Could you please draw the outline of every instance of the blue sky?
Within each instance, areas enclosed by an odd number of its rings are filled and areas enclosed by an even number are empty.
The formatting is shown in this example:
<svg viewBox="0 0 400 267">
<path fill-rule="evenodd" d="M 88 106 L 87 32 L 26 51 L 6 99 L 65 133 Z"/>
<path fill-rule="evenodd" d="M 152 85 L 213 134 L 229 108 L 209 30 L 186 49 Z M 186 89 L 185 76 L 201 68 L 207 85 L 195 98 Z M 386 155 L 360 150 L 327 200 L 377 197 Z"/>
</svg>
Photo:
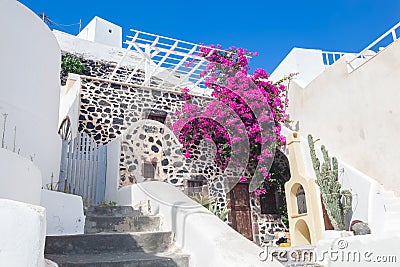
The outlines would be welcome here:
<svg viewBox="0 0 400 267">
<path fill-rule="evenodd" d="M 327 1 L 323 0 L 273 1 L 268 0 L 260 1 L 211 1 L 207 0 L 197 1 L 106 1 L 60 0 L 56 1 L 44 0 L 21 0 L 21 2 L 37 13 L 45 12 L 51 19 L 59 24 L 70 24 L 77 23 L 81 18 L 84 26 L 96 15 L 123 27 L 125 37 L 130 27 L 136 29 L 197 43 L 214 44 L 221 44 L 225 48 L 232 46 L 240 47 L 259 52 L 259 56 L 252 59 L 251 68 L 261 67 L 271 72 L 293 47 L 316 48 L 328 51 L 359 52 L 386 31 L 400 21 L 400 0 L 343 0 Z M 77 34 L 79 26 L 65 26 L 56 28 L 70 33 Z"/>
</svg>

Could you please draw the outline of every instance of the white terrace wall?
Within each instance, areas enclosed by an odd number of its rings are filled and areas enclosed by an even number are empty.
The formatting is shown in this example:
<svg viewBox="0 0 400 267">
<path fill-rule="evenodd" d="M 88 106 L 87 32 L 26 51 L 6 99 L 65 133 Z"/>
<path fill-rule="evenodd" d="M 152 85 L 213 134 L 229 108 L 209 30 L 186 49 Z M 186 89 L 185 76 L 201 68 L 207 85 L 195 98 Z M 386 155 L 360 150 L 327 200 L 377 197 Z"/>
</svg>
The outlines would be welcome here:
<svg viewBox="0 0 400 267">
<path fill-rule="evenodd" d="M 325 70 L 325 66 L 323 61 L 323 57 L 322 50 L 310 49 L 297 48 L 293 48 L 273 72 L 270 77 L 272 81 L 277 81 L 290 74 L 291 73 L 299 73 L 296 78 L 297 82 L 304 86 L 306 85 Z"/>
<path fill-rule="evenodd" d="M 61 125 L 64 119 L 68 117 L 71 122 L 71 137 L 74 138 L 77 136 L 78 130 L 77 122 L 79 117 L 79 107 L 80 99 L 79 94 L 81 85 L 80 76 L 76 74 L 69 74 L 66 86 L 61 87 L 60 97 L 59 118 L 59 125 Z"/>
<path fill-rule="evenodd" d="M 84 232 L 85 217 L 83 211 L 83 203 L 82 198 L 83 197 L 71 194 L 67 194 L 60 192 L 48 190 L 41 190 L 41 203 L 40 205 L 46 209 L 46 235 L 62 235 L 83 234 Z"/>
<path fill-rule="evenodd" d="M 0 266 L 29 267 L 33 267 L 44 266 L 44 256 L 45 234 L 46 225 L 45 222 L 45 209 L 42 207 L 5 199 L 0 199 L 0 256 Z"/>
<path fill-rule="evenodd" d="M 310 82 L 323 72 L 328 67 L 339 59 L 341 55 L 343 55 L 350 59 L 354 58 L 355 54 L 351 53 L 335 52 L 327 52 L 317 49 L 293 48 L 282 61 L 275 70 L 271 73 L 270 78 L 272 81 L 276 82 L 292 73 L 297 73 L 295 79 L 298 84 L 303 87 L 307 86 Z M 352 62 L 353 67 L 357 67 L 365 61 L 364 59 L 357 59 Z M 369 55 L 372 51 L 368 51 Z"/>
<path fill-rule="evenodd" d="M 96 59 L 101 59 L 106 61 L 110 61 L 117 62 L 119 57 L 118 58 L 118 53 L 125 51 L 120 47 L 115 46 L 111 46 L 101 43 L 96 43 L 70 34 L 55 30 L 52 31 L 57 40 L 62 50 L 75 54 L 85 55 L 85 58 Z"/>
<path fill-rule="evenodd" d="M 0 68 L 0 78 L 1 82 L 0 93 L 0 114 L 7 113 L 7 125 L 5 131 L 5 146 L 10 150 L 14 150 L 14 127 L 16 127 L 15 150 L 28 159 L 32 158 L 34 163 L 38 166 L 42 174 L 43 184 L 49 183 L 53 172 L 56 182 L 59 170 L 59 160 L 61 141 L 57 134 L 57 130 L 60 83 L 59 77 L 60 65 L 60 50 L 56 40 L 51 32 L 36 14 L 15 0 L 2 0 L 0 4 L 0 16 L 1 32 L 0 53 L 1 57 Z M 3 134 L 3 116 L 0 116 L 0 129 Z"/>
<path fill-rule="evenodd" d="M 400 171 L 400 153 L 396 148 L 396 144 L 400 130 L 400 96 L 399 92 L 400 76 L 400 40 L 397 40 L 370 60 L 351 73 L 348 72 L 346 61 L 342 58 L 327 69 L 304 88 L 300 86 L 294 81 L 290 84 L 289 93 L 289 108 L 290 120 L 299 121 L 301 135 L 305 137 L 310 133 L 316 138 L 320 138 L 330 151 L 339 158 L 381 183 L 387 188 L 400 193 L 400 185 L 398 178 Z"/>
<path fill-rule="evenodd" d="M 95 16 L 81 32 L 76 36 L 86 40 L 111 46 L 122 48 L 122 28 L 119 26 L 96 16 Z"/>
<path fill-rule="evenodd" d="M 40 171 L 31 161 L 8 150 L 0 148 L 0 198 L 9 199 L 37 205 L 39 205 L 41 200 L 41 193 L 42 179 Z"/>
</svg>

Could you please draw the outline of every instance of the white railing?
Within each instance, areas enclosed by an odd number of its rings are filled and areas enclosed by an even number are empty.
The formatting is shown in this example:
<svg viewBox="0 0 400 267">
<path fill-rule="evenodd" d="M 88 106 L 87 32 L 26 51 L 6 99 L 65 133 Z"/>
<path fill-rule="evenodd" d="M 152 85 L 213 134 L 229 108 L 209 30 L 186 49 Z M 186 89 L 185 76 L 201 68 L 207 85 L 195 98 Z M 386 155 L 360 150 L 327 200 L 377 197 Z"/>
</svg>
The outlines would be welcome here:
<svg viewBox="0 0 400 267">
<path fill-rule="evenodd" d="M 110 81 L 116 81 L 143 86 L 152 87 L 160 89 L 179 90 L 186 87 L 193 91 L 201 92 L 205 90 L 204 79 L 200 74 L 206 69 L 207 61 L 204 57 L 200 56 L 200 51 L 201 45 L 175 39 L 132 29 L 131 28 L 132 36 L 127 36 L 127 40 L 123 43 L 128 46 L 109 78 Z M 210 54 L 216 51 L 231 52 L 212 47 Z M 135 62 L 135 66 L 131 66 L 132 58 Z"/>
<path fill-rule="evenodd" d="M 323 58 L 323 62 L 325 66 L 327 66 L 331 65 L 341 58 L 341 57 L 345 55 L 347 53 L 341 52 L 333 52 L 323 51 L 322 54 Z"/>
<path fill-rule="evenodd" d="M 400 22 L 394 26 L 373 42 L 365 48 L 353 58 L 352 59 L 348 61 L 348 66 L 350 71 L 354 70 L 362 64 L 369 60 L 386 47 L 398 39 L 397 35 L 398 36 L 400 32 Z"/>
</svg>

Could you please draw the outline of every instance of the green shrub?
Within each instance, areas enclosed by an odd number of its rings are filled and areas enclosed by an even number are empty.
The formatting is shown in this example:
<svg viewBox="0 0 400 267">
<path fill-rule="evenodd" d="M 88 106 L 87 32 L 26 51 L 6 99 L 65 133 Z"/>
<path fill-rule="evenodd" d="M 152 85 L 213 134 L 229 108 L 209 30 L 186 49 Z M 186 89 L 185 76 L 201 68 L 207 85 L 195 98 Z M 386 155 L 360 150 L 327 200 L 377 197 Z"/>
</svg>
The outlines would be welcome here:
<svg viewBox="0 0 400 267">
<path fill-rule="evenodd" d="M 101 203 L 99 204 L 102 206 L 117 206 L 117 202 L 113 201 L 108 201 L 106 200 Z"/>
<path fill-rule="evenodd" d="M 82 64 L 78 58 L 68 57 L 66 57 L 62 59 L 62 61 L 61 65 L 62 69 L 68 73 L 70 73 L 81 74 L 84 68 L 83 64 Z"/>
<path fill-rule="evenodd" d="M 225 207 L 221 210 L 218 210 L 217 207 L 216 199 L 211 197 L 207 195 L 198 194 L 200 195 L 194 196 L 191 198 L 207 209 L 222 220 L 223 220 L 224 222 L 227 217 L 230 210 Z"/>
</svg>

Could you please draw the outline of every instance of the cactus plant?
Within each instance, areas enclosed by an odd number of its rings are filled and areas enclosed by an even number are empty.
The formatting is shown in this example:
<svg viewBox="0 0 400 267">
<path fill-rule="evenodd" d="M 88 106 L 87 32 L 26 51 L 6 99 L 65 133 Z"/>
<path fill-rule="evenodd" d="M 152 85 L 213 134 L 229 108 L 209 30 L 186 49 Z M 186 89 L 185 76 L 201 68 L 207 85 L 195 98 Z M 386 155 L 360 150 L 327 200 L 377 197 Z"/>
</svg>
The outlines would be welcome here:
<svg viewBox="0 0 400 267">
<path fill-rule="evenodd" d="M 316 182 L 320 189 L 323 203 L 327 211 L 330 220 L 335 230 L 345 230 L 347 216 L 351 209 L 352 193 L 348 190 L 341 190 L 341 185 L 338 180 L 338 160 L 334 157 L 330 158 L 327 150 L 324 145 L 320 146 L 324 161 L 321 166 L 320 160 L 317 158 L 314 145 L 315 141 L 313 139 L 312 135 L 308 135 L 308 140 L 313 167 L 316 175 Z"/>
</svg>

